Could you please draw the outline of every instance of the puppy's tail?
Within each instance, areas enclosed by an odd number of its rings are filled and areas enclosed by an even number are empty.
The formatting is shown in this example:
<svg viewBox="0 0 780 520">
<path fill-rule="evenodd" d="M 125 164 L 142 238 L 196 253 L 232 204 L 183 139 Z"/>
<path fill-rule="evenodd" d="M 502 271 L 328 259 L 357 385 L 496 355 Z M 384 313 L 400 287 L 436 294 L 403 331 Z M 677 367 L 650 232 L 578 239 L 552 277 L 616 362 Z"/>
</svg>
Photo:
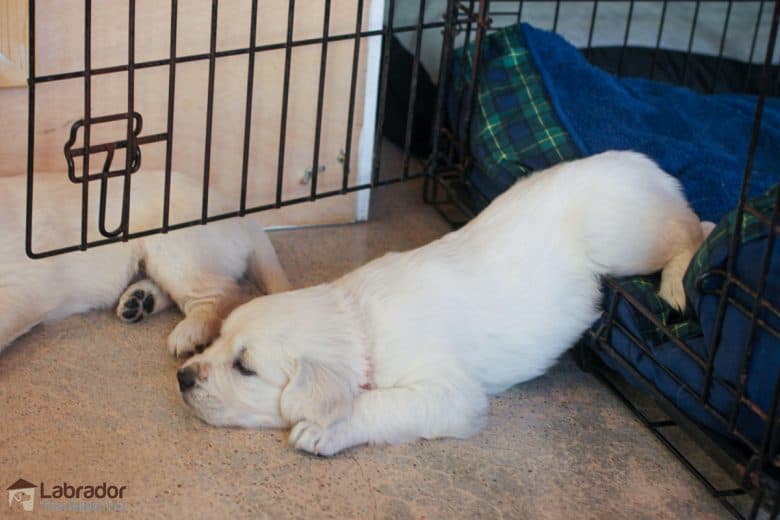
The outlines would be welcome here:
<svg viewBox="0 0 780 520">
<path fill-rule="evenodd" d="M 254 242 L 254 247 L 250 258 L 249 265 L 250 273 L 256 283 L 260 285 L 262 290 L 267 294 L 287 291 L 291 289 L 291 285 L 284 270 L 281 265 L 274 247 L 267 234 L 261 225 L 258 223 L 250 228 Z"/>
</svg>

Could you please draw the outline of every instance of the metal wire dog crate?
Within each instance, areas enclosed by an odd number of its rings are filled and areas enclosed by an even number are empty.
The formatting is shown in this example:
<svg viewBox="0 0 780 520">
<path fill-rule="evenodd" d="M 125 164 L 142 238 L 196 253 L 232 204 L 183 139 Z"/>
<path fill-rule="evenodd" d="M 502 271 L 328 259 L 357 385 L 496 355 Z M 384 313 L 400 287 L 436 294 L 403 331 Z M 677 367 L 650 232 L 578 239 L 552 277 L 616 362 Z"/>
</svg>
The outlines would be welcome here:
<svg viewBox="0 0 780 520">
<path fill-rule="evenodd" d="M 599 64 L 619 75 L 638 75 L 693 87 L 708 92 L 719 92 L 728 73 L 723 65 L 731 45 L 743 49 L 742 60 L 749 64 L 738 81 L 759 93 L 741 193 L 735 193 L 735 230 L 749 214 L 769 230 L 768 246 L 758 269 L 758 285 L 753 287 L 735 273 L 735 263 L 743 238 L 739 231 L 730 239 L 727 268 L 715 274 L 721 277 L 716 329 L 721 330 L 727 306 L 735 306 L 751 321 L 741 368 L 742 383 L 726 386 L 736 402 L 729 415 L 708 408 L 738 442 L 738 447 L 693 425 L 668 398 L 621 357 L 609 342 L 609 331 L 623 327 L 614 310 L 625 301 L 643 315 L 703 369 L 707 378 L 701 391 L 684 384 L 680 387 L 707 408 L 713 380 L 717 338 L 706 356 L 698 354 L 613 279 L 605 282 L 614 292 L 602 328 L 590 332 L 576 350 L 583 365 L 595 370 L 638 414 L 643 421 L 736 517 L 742 514 L 730 501 L 750 493 L 754 499 L 748 516 L 755 517 L 768 503 L 770 516 L 777 516 L 780 500 L 778 496 L 780 375 L 775 380 L 771 407 L 765 410 L 746 395 L 744 381 L 756 331 L 780 337 L 773 320 L 780 320 L 780 312 L 769 299 L 766 286 L 771 254 L 780 226 L 780 200 L 776 196 L 769 218 L 750 203 L 747 195 L 766 96 L 780 94 L 780 79 L 776 74 L 779 1 L 684 0 L 385 0 L 379 27 L 366 22 L 369 0 L 355 0 L 353 31 L 332 33 L 329 21 L 334 0 L 323 0 L 322 31 L 317 37 L 296 38 L 293 24 L 306 6 L 291 0 L 287 3 L 284 38 L 258 44 L 258 0 L 251 0 L 247 45 L 221 48 L 217 44 L 220 10 L 219 0 L 211 0 L 208 52 L 181 53 L 177 45 L 181 9 L 177 0 L 171 0 L 167 58 L 136 60 L 136 20 L 141 9 L 134 0 L 127 0 L 126 59 L 119 65 L 97 66 L 92 63 L 93 37 L 92 1 L 84 0 L 83 33 L 83 65 L 78 70 L 39 74 L 36 69 L 36 0 L 29 2 L 29 86 L 27 171 L 28 175 L 26 248 L 29 257 L 40 258 L 344 194 L 424 176 L 424 198 L 456 227 L 475 214 L 479 206 L 469 194 L 467 172 L 473 161 L 467 130 L 474 116 L 482 46 L 486 36 L 502 27 L 526 20 L 571 39 L 591 61 L 598 61 L 598 48 L 606 44 L 618 48 L 611 61 Z M 69 181 L 81 187 L 81 239 L 71 245 L 40 251 L 33 249 L 33 222 L 36 139 L 36 117 L 44 117 L 35 101 L 38 88 L 69 81 L 81 81 L 83 106 L 61 138 Z M 194 62 L 207 67 L 202 172 L 201 218 L 175 224 L 169 220 L 177 70 Z M 232 131 L 241 144 L 240 193 L 234 210 L 216 214 L 209 211 L 212 142 L 214 135 L 214 94 L 220 60 L 245 56 L 247 69 L 242 125 Z M 252 205 L 247 198 L 247 182 L 256 173 L 250 165 L 252 111 L 264 88 L 255 81 L 257 58 L 271 52 L 284 53 L 279 136 L 273 201 Z M 310 186 L 306 196 L 287 197 L 281 185 L 290 173 L 285 164 L 293 50 L 308 47 L 319 50 L 316 107 L 309 120 L 314 135 L 309 164 Z M 348 117 L 344 132 L 341 182 L 339 188 L 322 190 L 320 175 L 323 103 L 329 46 L 339 42 L 352 44 L 352 58 L 346 71 L 350 88 L 340 94 Z M 380 39 L 370 175 L 361 182 L 350 177 L 350 157 L 354 155 L 353 117 L 359 88 L 360 60 L 372 40 Z M 137 232 L 129 229 L 132 177 L 143 174 L 144 148 L 156 143 L 164 146 L 164 213 L 158 226 Z M 708 480 L 665 434 L 676 423 L 719 449 L 740 484 L 722 489 Z M 154 69 L 167 73 L 165 131 L 144 134 L 144 116 L 135 105 L 136 73 Z M 629 399 L 611 372 L 595 359 L 594 351 L 609 356 L 628 370 L 670 415 L 672 419 L 652 420 Z M 92 111 L 94 78 L 124 73 L 127 86 L 126 109 L 111 114 Z M 405 37 L 409 59 L 402 111 L 388 109 L 389 84 L 394 72 L 391 42 Z M 642 45 L 649 49 L 650 67 L 641 71 L 623 54 L 648 8 L 654 9 L 656 23 Z M 420 103 L 426 73 L 436 79 L 430 110 L 429 145 L 419 166 L 412 152 L 419 137 Z M 395 140 L 404 153 L 401 172 L 380 172 L 382 140 L 389 119 L 395 118 L 401 130 Z M 711 50 L 717 72 L 702 79 L 696 67 L 697 33 L 715 34 Z M 680 73 L 670 78 L 657 65 L 657 57 L 671 35 L 684 55 Z M 118 225 L 111 229 L 104 210 L 108 183 L 112 178 L 122 182 L 122 208 Z M 748 407 L 765 426 L 759 443 L 745 436 L 734 420 L 740 407 Z M 100 238 L 90 239 L 87 228 L 89 199 L 98 196 L 100 201 Z M 97 126 L 119 122 L 124 129 L 119 138 L 96 142 L 91 137 Z M 458 47 L 463 47 L 462 79 L 451 77 L 452 65 Z M 448 94 L 456 78 L 466 85 L 447 110 Z M 739 304 L 732 295 L 734 287 L 750 294 L 750 306 Z M 738 27 L 735 39 L 733 25 L 748 10 L 752 23 Z M 632 340 L 651 360 L 654 353 L 637 337 Z M 719 10 L 716 27 L 706 16 L 711 9 Z M 610 15 L 606 28 L 601 17 Z M 659 370 L 669 370 L 656 360 Z"/>
<path fill-rule="evenodd" d="M 748 395 L 746 382 L 758 332 L 778 339 L 780 311 L 772 301 L 767 279 L 773 266 L 771 261 L 780 225 L 780 190 L 761 212 L 748 197 L 766 97 L 780 95 L 777 40 L 780 2 L 618 2 L 470 2 L 457 6 L 467 19 L 460 26 L 465 46 L 473 45 L 473 53 L 463 56 L 464 89 L 452 119 L 467 129 L 473 116 L 482 43 L 487 34 L 503 26 L 535 17 L 542 27 L 563 34 L 576 43 L 587 59 L 619 76 L 638 76 L 686 86 L 707 93 L 722 92 L 727 37 L 740 10 L 752 9 L 755 16 L 739 38 L 746 66 L 735 90 L 758 94 L 740 192 L 734 194 L 733 234 L 728 243 L 728 260 L 725 267 L 706 274 L 719 280 L 717 287 L 707 289 L 718 298 L 714 335 L 704 356 L 693 348 L 618 281 L 605 278 L 605 285 L 611 293 L 600 327 L 590 330 L 574 350 L 579 364 L 603 380 L 734 517 L 778 516 L 780 505 L 779 442 L 780 373 L 776 374 L 766 392 L 772 395 L 770 407 L 760 405 Z M 436 159 L 450 168 L 426 180 L 426 198 L 456 227 L 473 216 L 485 202 L 477 190 L 470 190 L 467 172 L 471 165 L 470 132 L 442 129 L 450 147 Z M 728 435 L 718 435 L 692 421 L 651 379 L 640 373 L 611 342 L 610 331 L 619 330 L 654 367 L 675 381 L 683 392 L 705 408 Z M 617 310 L 624 303 L 656 326 L 665 339 L 700 368 L 705 378 L 699 388 L 685 382 L 657 357 L 654 351 L 622 322 Z M 746 334 L 737 340 L 743 347 L 736 385 L 723 380 L 714 371 L 726 315 L 730 307 L 750 321 Z M 649 53 L 649 66 L 642 68 L 625 58 L 638 11 L 652 4 L 657 8 L 654 40 L 643 43 Z M 749 281 L 736 272 L 737 259 L 744 242 L 744 222 L 752 218 L 769 234 L 760 261 L 753 266 L 756 280 Z M 735 479 L 732 483 L 715 482 L 688 451 L 675 440 L 680 427 Z M 610 62 L 598 61 L 599 9 L 625 9 L 610 31 L 616 52 Z M 677 74 L 667 75 L 656 64 L 671 23 L 675 22 L 683 59 Z M 696 34 L 701 31 L 711 31 L 715 36 L 710 51 L 716 73 L 702 76 L 696 68 Z M 723 385 L 734 402 L 726 414 L 711 405 L 713 385 Z M 736 419 L 747 412 L 761 423 L 760 440 L 747 435 Z M 639 394 L 605 364 L 597 354 L 608 358 L 626 372 L 642 390 Z M 706 20 L 707 9 L 721 9 L 717 24 Z M 566 9 L 579 3 L 578 20 L 567 19 Z M 748 305 L 734 297 L 736 290 L 747 294 Z M 674 9 L 678 17 L 685 12 L 685 23 L 669 14 Z M 643 395 L 651 395 L 654 403 L 648 407 Z"/>
</svg>

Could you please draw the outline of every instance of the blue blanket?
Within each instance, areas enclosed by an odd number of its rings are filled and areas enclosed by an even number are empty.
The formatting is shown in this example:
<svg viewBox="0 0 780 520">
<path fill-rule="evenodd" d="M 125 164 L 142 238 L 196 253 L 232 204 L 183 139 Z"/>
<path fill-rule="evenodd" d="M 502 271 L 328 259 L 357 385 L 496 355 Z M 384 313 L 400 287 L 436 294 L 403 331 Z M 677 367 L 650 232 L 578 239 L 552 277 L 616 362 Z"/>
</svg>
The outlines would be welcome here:
<svg viewBox="0 0 780 520">
<path fill-rule="evenodd" d="M 756 97 L 745 95 L 702 95 L 685 88 L 637 78 L 618 78 L 589 64 L 578 50 L 559 36 L 524 24 L 522 28 L 528 48 L 561 122 L 565 126 L 583 157 L 611 149 L 631 149 L 645 153 L 657 161 L 662 168 L 680 179 L 692 207 L 702 219 L 716 221 L 735 206 L 741 185 L 756 104 Z M 780 174 L 780 98 L 767 98 L 762 121 L 762 129 L 755 157 L 749 195 L 758 195 L 776 183 Z"/>
</svg>

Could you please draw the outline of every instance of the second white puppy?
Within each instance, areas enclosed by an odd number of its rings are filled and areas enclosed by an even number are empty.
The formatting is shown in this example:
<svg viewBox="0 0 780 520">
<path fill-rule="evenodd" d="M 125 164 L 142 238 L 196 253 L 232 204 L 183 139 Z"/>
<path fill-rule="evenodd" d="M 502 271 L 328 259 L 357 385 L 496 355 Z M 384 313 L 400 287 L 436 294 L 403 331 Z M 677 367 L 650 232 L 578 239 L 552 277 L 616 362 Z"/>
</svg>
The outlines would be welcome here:
<svg viewBox="0 0 780 520">
<path fill-rule="evenodd" d="M 215 222 L 207 226 L 196 226 L 162 235 L 154 235 L 79 252 L 36 260 L 27 259 L 24 248 L 26 176 L 0 177 L 0 350 L 39 323 L 115 304 L 118 297 L 117 316 L 127 322 L 135 322 L 176 304 L 185 315 L 168 337 L 169 351 L 178 356 L 186 355 L 210 343 L 219 331 L 222 318 L 237 305 L 247 300 L 236 281 L 247 270 L 266 292 L 289 290 L 289 283 L 274 249 L 261 224 L 251 217 Z M 71 184 L 63 175 L 42 174 L 37 176 L 33 193 L 33 251 L 43 251 L 80 243 L 82 186 Z M 164 171 L 142 171 L 132 177 L 130 232 L 153 229 L 161 224 L 163 213 Z M 199 180 L 172 171 L 170 207 L 171 223 L 191 221 L 200 217 L 202 190 Z M 88 201 L 88 238 L 98 240 L 99 184 L 94 182 Z M 122 178 L 109 185 L 106 214 L 117 221 L 122 209 Z M 237 205 L 213 188 L 210 193 L 210 208 L 215 212 L 228 212 Z M 146 277 L 131 284 L 141 271 L 141 263 Z"/>
<path fill-rule="evenodd" d="M 661 295 L 678 308 L 685 306 L 682 278 L 690 259 L 703 240 L 700 221 L 689 208 L 678 182 L 639 153 L 610 152 L 553 167 L 520 181 L 463 228 L 417 250 L 382 257 L 330 284 L 259 298 L 236 309 L 223 324 L 221 335 L 207 351 L 189 360 L 177 374 L 184 401 L 208 424 L 254 427 L 293 427 L 288 441 L 297 448 L 320 455 L 332 455 L 348 447 L 366 443 L 398 443 L 418 438 L 467 437 L 479 428 L 488 405 L 487 396 L 544 373 L 599 315 L 600 275 L 648 274 L 663 269 Z"/>
</svg>

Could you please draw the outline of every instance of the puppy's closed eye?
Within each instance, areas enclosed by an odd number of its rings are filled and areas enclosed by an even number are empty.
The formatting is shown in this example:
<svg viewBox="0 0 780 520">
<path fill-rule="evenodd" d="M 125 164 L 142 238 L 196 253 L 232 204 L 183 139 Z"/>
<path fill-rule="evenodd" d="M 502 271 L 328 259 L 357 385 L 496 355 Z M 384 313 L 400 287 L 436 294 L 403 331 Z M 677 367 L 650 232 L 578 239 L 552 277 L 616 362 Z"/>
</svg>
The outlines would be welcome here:
<svg viewBox="0 0 780 520">
<path fill-rule="evenodd" d="M 239 372 L 242 376 L 253 376 L 258 374 L 255 371 L 245 366 L 240 356 L 234 359 L 232 367 Z"/>
</svg>

